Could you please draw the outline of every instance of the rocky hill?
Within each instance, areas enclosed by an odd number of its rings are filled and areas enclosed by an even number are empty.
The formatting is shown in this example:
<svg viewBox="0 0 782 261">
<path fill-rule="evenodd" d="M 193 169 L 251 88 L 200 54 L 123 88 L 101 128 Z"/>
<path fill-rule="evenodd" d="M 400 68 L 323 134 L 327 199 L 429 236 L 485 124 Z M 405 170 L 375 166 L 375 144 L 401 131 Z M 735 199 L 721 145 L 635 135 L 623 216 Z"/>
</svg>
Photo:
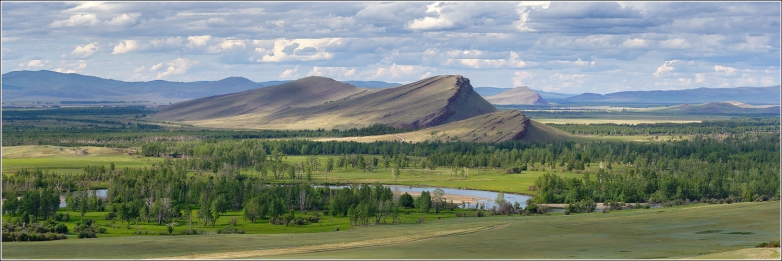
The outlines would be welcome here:
<svg viewBox="0 0 782 261">
<path fill-rule="evenodd" d="M 375 90 L 362 89 L 322 77 L 309 77 L 277 86 L 233 94 L 210 97 L 179 103 L 163 108 L 153 117 L 163 120 L 180 121 L 197 126 L 221 128 L 287 129 L 344 128 L 368 126 L 372 124 L 379 123 L 395 127 L 425 128 L 453 122 L 496 111 L 496 108 L 473 91 L 468 78 L 456 75 L 432 77 L 397 87 Z"/>
</svg>

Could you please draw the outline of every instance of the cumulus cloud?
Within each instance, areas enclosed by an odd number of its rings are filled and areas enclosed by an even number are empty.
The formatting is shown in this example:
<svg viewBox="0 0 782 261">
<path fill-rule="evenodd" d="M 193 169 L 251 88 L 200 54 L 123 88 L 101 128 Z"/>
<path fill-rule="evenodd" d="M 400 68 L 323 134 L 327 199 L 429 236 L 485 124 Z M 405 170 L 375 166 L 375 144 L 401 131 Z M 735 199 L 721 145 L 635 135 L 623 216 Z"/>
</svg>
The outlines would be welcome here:
<svg viewBox="0 0 782 261">
<path fill-rule="evenodd" d="M 63 58 L 69 57 L 78 58 L 86 58 L 90 57 L 96 53 L 99 48 L 98 44 L 99 43 L 95 42 L 94 43 L 90 43 L 85 45 L 79 46 L 78 46 L 68 55 L 64 55 Z"/>
<path fill-rule="evenodd" d="M 512 76 L 513 87 L 527 86 L 523 83 L 527 80 L 534 78 L 535 74 L 527 71 L 515 71 L 513 77 Z"/>
<path fill-rule="evenodd" d="M 126 40 L 123 42 L 121 42 L 114 47 L 113 50 L 112 54 L 121 54 L 130 52 L 139 48 L 139 43 L 135 40 Z"/>
<path fill-rule="evenodd" d="M 675 63 L 679 61 L 677 60 L 673 60 L 671 61 L 667 61 L 658 67 L 657 66 L 657 70 L 653 73 L 654 77 L 659 77 L 666 73 L 671 72 L 675 69 L 677 69 L 673 67 L 674 62 Z"/>
<path fill-rule="evenodd" d="M 333 58 L 333 54 L 325 50 L 328 46 L 336 43 L 340 41 L 340 38 L 322 38 L 320 39 L 279 39 L 275 40 L 272 49 L 258 48 L 255 49 L 258 54 L 262 55 L 261 57 L 254 60 L 257 62 L 272 62 L 299 61 L 326 60 Z"/>
<path fill-rule="evenodd" d="M 114 17 L 110 20 L 106 22 L 107 25 L 114 26 L 120 26 L 122 27 L 136 24 L 136 20 L 140 15 L 140 13 L 134 13 L 130 14 L 122 14 L 118 16 Z"/>
<path fill-rule="evenodd" d="M 64 27 L 90 26 L 95 26 L 101 23 L 95 14 L 76 14 L 78 15 L 73 15 L 68 19 L 62 20 L 58 20 L 51 23 L 50 26 L 55 28 Z"/>
<path fill-rule="evenodd" d="M 457 64 L 466 67 L 478 69 L 483 68 L 518 68 L 523 67 L 527 64 L 523 60 L 519 59 L 519 54 L 515 52 L 511 51 L 507 59 L 478 59 L 474 58 L 458 59 L 448 59 L 445 63 L 452 64 Z M 464 55 L 479 56 L 483 53 L 479 51 L 464 51 Z"/>
<path fill-rule="evenodd" d="M 632 38 L 634 39 L 628 39 L 624 41 L 622 45 L 625 47 L 630 48 L 645 48 L 649 46 L 646 40 L 637 38 Z"/>
<path fill-rule="evenodd" d="M 714 71 L 717 72 L 722 72 L 727 75 L 732 75 L 736 73 L 736 69 L 731 67 L 716 65 L 714 67 Z"/>
<path fill-rule="evenodd" d="M 291 69 L 287 69 L 279 75 L 279 78 L 284 79 L 289 79 L 298 78 L 298 74 L 296 74 L 298 70 L 299 66 L 298 65 Z"/>
<path fill-rule="evenodd" d="M 60 20 L 56 20 L 50 23 L 49 27 L 55 28 L 76 27 L 94 27 L 98 26 L 119 27 L 125 27 L 137 24 L 137 19 L 140 15 L 140 13 L 131 13 L 129 14 L 123 13 L 106 20 L 100 20 L 96 14 L 86 13 L 78 14 L 71 15 L 68 19 Z"/>
<path fill-rule="evenodd" d="M 42 68 L 48 66 L 50 62 L 45 60 L 35 59 L 36 60 L 31 60 L 25 63 L 22 63 L 18 65 L 19 68 L 26 69 L 37 69 Z"/>
<path fill-rule="evenodd" d="M 212 39 L 212 35 L 203 35 L 201 36 L 191 36 L 187 37 L 187 38 L 189 42 L 186 47 L 192 48 L 196 48 L 206 46 L 211 39 Z"/>
<path fill-rule="evenodd" d="M 167 68 L 163 71 L 157 74 L 156 79 L 162 79 L 168 76 L 173 75 L 177 75 L 186 73 L 193 65 L 198 62 L 193 62 L 188 59 L 184 58 L 178 58 L 175 60 L 173 60 L 167 63 Z"/>
<path fill-rule="evenodd" d="M 347 77 L 354 77 L 357 71 L 356 68 L 338 67 L 326 67 L 314 66 L 312 70 L 306 76 L 320 76 L 333 78 L 338 79 L 342 79 L 344 80 L 349 78 Z"/>
</svg>

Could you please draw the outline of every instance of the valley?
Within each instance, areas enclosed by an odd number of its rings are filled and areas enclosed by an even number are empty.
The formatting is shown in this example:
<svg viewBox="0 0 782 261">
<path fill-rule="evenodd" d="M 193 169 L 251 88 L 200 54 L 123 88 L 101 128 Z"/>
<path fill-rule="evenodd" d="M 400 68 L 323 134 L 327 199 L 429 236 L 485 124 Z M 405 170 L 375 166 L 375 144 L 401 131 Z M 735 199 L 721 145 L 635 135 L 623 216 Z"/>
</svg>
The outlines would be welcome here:
<svg viewBox="0 0 782 261">
<path fill-rule="evenodd" d="M 38 214 L 67 229 L 63 239 L 46 242 L 20 242 L 21 232 L 4 232 L 4 258 L 48 258 L 54 252 L 76 257 L 105 257 L 101 252 L 69 252 L 86 244 L 110 247 L 130 244 L 148 251 L 112 253 L 111 258 L 348 258 L 392 255 L 396 257 L 428 256 L 426 249 L 457 245 L 463 240 L 480 242 L 502 237 L 504 244 L 524 244 L 528 258 L 549 257 L 554 250 L 560 258 L 679 258 L 728 255 L 777 256 L 753 245 L 773 239 L 780 232 L 761 220 L 778 218 L 778 166 L 779 122 L 774 105 L 751 105 L 729 102 L 687 106 L 671 105 L 591 105 L 493 104 L 476 93 L 467 77 L 447 74 L 386 88 L 361 88 L 324 77 L 311 77 L 231 94 L 224 94 L 159 106 L 98 106 L 3 109 L 3 168 L 4 219 L 9 227 L 34 211 L 25 205 L 34 194 L 42 198 L 50 191 L 61 191 L 66 208 L 37 208 Z M 497 198 L 482 199 L 492 207 L 476 204 L 471 197 L 436 193 L 446 188 L 497 192 Z M 427 187 L 432 190 L 410 193 L 411 205 L 402 205 L 402 193 L 391 193 L 380 185 Z M 621 231 L 623 250 L 584 242 L 605 242 L 608 231 Z M 585 240 L 569 248 L 548 247 L 560 237 L 574 235 Z M 709 229 L 700 225 L 686 232 L 660 228 L 690 226 L 699 215 L 709 215 Z M 644 245 L 671 251 L 638 251 L 638 245 L 651 235 L 663 242 Z M 728 225 L 743 210 L 761 214 L 746 217 L 743 226 Z M 481 256 L 471 251 L 454 251 L 431 258 Z M 502 193 L 529 195 L 527 202 L 507 201 Z M 509 239 L 520 233 L 546 235 L 537 239 Z M 108 197 L 98 199 L 88 191 L 106 188 Z M 713 246 L 707 250 L 689 242 L 696 238 Z M 517 252 L 502 250 L 493 256 L 517 257 Z M 729 231 L 706 239 L 701 231 Z M 663 208 L 644 209 L 639 203 L 655 203 Z M 734 176 L 721 169 L 736 169 L 747 176 Z M 31 246 L 57 250 L 27 252 Z M 302 238 L 296 245 L 279 237 Z M 743 148 L 741 154 L 728 156 L 736 146 Z M 729 178 L 733 185 L 712 185 Z M 265 246 L 251 249 L 242 241 Z M 763 167 L 751 171 L 744 162 Z M 339 243 L 325 243 L 320 237 L 327 237 Z M 515 88 L 527 96 L 532 90 Z M 234 242 L 229 244 L 213 244 L 215 240 Z M 513 91 L 505 99 L 518 99 Z M 86 233 L 83 222 L 93 224 Z M 620 200 L 625 207 L 612 207 Z"/>
</svg>

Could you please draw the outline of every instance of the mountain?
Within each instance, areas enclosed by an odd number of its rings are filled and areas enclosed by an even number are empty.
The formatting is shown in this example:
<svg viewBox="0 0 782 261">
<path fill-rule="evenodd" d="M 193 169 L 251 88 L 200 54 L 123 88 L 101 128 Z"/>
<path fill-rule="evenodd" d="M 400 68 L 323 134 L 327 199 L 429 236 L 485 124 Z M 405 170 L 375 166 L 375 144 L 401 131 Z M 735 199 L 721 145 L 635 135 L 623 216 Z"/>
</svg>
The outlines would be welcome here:
<svg viewBox="0 0 782 261">
<path fill-rule="evenodd" d="M 152 117 L 164 120 L 180 121 L 197 126 L 223 128 L 282 129 L 347 128 L 356 127 L 364 127 L 376 123 L 397 127 L 425 128 L 461 120 L 498 110 L 473 91 L 468 78 L 456 75 L 432 77 L 398 87 L 375 90 L 362 89 L 327 78 L 314 76 L 281 85 L 238 93 L 197 99 L 164 107 Z"/>
<path fill-rule="evenodd" d="M 158 80 L 145 82 L 127 82 L 77 74 L 68 74 L 49 71 L 14 71 L 2 75 L 3 102 L 11 102 L 34 101 L 38 102 L 81 101 L 146 101 L 169 102 L 180 101 L 220 94 L 236 92 L 268 86 L 263 83 L 257 83 L 241 77 L 231 77 L 216 81 L 174 82 Z"/>
<path fill-rule="evenodd" d="M 475 86 L 474 91 L 483 97 L 487 97 L 490 96 L 495 95 L 504 91 L 512 89 L 513 88 L 508 88 L 488 87 L 476 87 Z"/>
<path fill-rule="evenodd" d="M 485 97 L 486 100 L 492 104 L 503 105 L 549 105 L 539 94 L 531 90 L 526 86 L 521 86 L 508 90 L 507 90 L 493 96 Z"/>
<path fill-rule="evenodd" d="M 734 115 L 759 114 L 780 115 L 780 106 L 767 105 L 761 106 L 754 106 L 739 102 L 728 101 L 730 102 L 711 102 L 697 105 L 685 104 L 678 105 L 659 110 L 656 111 L 661 112 L 666 112 L 686 114 L 721 114 Z"/>
<path fill-rule="evenodd" d="M 324 141 L 332 140 L 345 141 L 372 142 L 377 141 L 400 141 L 409 142 L 438 141 L 497 142 L 509 140 L 521 140 L 531 142 L 551 142 L 571 139 L 573 135 L 564 132 L 531 120 L 518 110 L 506 110 L 497 112 L 489 113 L 442 125 L 404 133 L 357 137 L 333 138 L 321 138 L 315 140 Z"/>
<path fill-rule="evenodd" d="M 752 104 L 780 104 L 780 85 L 768 87 L 749 87 L 727 88 L 703 88 L 679 90 L 632 91 L 619 92 L 602 95 L 593 93 L 586 93 L 564 99 L 562 103 L 599 103 L 603 104 L 614 103 L 669 103 L 704 103 L 713 102 L 734 101 Z"/>
<path fill-rule="evenodd" d="M 560 93 L 552 92 L 548 92 L 540 90 L 531 89 L 531 91 L 538 93 L 543 99 L 549 102 L 555 102 L 560 100 L 578 95 L 579 94 Z M 513 88 L 484 87 L 475 87 L 474 90 L 483 97 L 487 97 L 491 96 L 496 95 L 502 92 L 513 89 Z"/>
<path fill-rule="evenodd" d="M 312 106 L 349 97 L 367 92 L 367 90 L 322 77 L 308 77 L 299 80 L 269 87 L 256 89 L 237 93 L 219 95 L 180 102 L 163 108 L 154 117 L 182 121 L 189 121 L 229 117 L 246 114 L 267 114 L 295 106 Z"/>
<path fill-rule="evenodd" d="M 544 99 L 549 102 L 557 102 L 564 99 L 578 95 L 578 94 L 565 93 L 549 92 L 544 91 L 540 90 L 536 90 L 532 89 L 532 91 L 536 92 Z"/>
</svg>

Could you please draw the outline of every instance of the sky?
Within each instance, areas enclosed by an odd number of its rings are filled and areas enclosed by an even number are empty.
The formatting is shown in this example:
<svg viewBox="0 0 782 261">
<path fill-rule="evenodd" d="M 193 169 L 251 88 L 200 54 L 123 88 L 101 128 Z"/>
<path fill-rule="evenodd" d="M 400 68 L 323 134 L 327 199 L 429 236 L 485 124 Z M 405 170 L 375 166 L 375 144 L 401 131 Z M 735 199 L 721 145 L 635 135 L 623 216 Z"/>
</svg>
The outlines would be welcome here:
<svg viewBox="0 0 782 261">
<path fill-rule="evenodd" d="M 458 74 L 469 78 L 474 87 L 510 87 L 525 86 L 538 90 L 567 93 L 609 93 L 618 91 L 771 86 L 780 84 L 780 2 L 176 2 L 12 2 L 2 1 L 2 73 L 25 70 L 47 70 L 88 75 L 124 81 L 166 80 L 183 82 L 213 80 L 239 76 L 255 81 L 290 80 L 316 75 L 342 80 L 357 80 L 407 83 L 435 75 Z"/>
</svg>

